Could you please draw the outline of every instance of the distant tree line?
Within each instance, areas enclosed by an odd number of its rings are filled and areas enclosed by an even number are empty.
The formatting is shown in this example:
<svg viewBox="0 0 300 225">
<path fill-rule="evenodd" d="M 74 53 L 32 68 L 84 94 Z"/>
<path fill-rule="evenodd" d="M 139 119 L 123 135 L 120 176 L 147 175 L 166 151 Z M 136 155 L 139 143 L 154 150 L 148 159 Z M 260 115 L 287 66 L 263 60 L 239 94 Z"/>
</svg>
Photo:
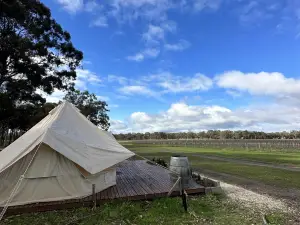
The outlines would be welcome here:
<svg viewBox="0 0 300 225">
<path fill-rule="evenodd" d="M 242 131 L 220 130 L 207 130 L 209 131 L 193 132 L 180 132 L 172 133 L 160 132 L 156 132 L 151 133 L 149 132 L 143 133 L 139 133 L 113 134 L 117 140 L 136 140 L 159 139 L 300 139 L 300 131 L 294 130 L 289 132 L 285 131 L 281 132 L 272 132 L 250 131 L 246 130 Z"/>
</svg>

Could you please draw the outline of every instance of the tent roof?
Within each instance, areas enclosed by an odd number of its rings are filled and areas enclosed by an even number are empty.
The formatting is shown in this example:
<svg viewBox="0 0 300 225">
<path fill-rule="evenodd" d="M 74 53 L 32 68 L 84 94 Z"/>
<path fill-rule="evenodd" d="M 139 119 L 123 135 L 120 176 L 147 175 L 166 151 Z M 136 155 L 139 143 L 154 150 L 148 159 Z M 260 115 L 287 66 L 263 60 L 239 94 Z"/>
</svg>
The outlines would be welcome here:
<svg viewBox="0 0 300 225">
<path fill-rule="evenodd" d="M 126 159 L 134 155 L 134 153 L 128 150 L 118 143 L 114 137 L 109 133 L 100 129 L 92 123 L 73 105 L 66 101 L 49 112 L 47 116 L 27 132 L 14 142 L 0 152 L 0 173 L 33 150 L 37 146 L 41 143 L 45 143 L 58 152 L 79 165 L 92 174 L 97 173 Z"/>
</svg>

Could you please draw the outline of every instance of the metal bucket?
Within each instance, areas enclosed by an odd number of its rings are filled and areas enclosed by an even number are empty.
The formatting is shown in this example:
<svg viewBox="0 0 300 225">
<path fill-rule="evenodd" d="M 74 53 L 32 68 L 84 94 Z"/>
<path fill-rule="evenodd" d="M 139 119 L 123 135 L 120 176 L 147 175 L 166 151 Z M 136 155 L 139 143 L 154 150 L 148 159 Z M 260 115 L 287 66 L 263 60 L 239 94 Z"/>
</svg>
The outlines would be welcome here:
<svg viewBox="0 0 300 225">
<path fill-rule="evenodd" d="M 174 155 L 176 156 L 172 156 L 170 160 L 170 165 L 169 169 L 174 172 L 176 172 L 180 177 L 181 175 L 182 181 L 184 186 L 188 186 L 190 180 L 192 176 L 192 172 L 188 159 L 188 157 L 184 156 Z"/>
</svg>

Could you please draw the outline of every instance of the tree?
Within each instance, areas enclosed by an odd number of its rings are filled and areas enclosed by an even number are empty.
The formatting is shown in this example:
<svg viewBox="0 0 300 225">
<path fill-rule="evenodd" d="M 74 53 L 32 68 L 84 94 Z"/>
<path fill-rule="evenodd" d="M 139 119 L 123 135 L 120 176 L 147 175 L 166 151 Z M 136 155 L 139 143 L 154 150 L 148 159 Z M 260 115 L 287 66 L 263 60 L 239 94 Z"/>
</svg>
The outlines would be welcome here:
<svg viewBox="0 0 300 225">
<path fill-rule="evenodd" d="M 48 103 L 41 105 L 25 104 L 21 104 L 14 107 L 13 106 L 9 107 L 2 107 L 0 111 L 4 111 L 3 108 L 6 110 L 9 109 L 8 111 L 12 113 L 8 120 L 1 120 L 4 121 L 0 127 L 0 146 L 7 145 L 9 144 L 25 132 L 35 125 L 46 116 L 47 116 L 50 111 L 58 104 L 55 103 Z M 6 142 L 3 141 L 6 139 Z"/>
<path fill-rule="evenodd" d="M 109 130 L 108 129 L 110 125 L 109 120 L 107 113 L 109 111 L 107 108 L 108 106 L 106 102 L 98 100 L 95 94 L 92 94 L 87 91 L 73 90 L 69 90 L 64 99 L 74 104 L 76 107 L 80 109 L 81 113 L 87 117 L 91 122 L 105 130 Z"/>
<path fill-rule="evenodd" d="M 1 11 L 0 20 L 0 93 L 2 97 L 9 96 L 9 100 L 15 105 L 26 102 L 43 104 L 45 100 L 35 92 L 39 89 L 49 94 L 53 92 L 55 88 L 60 89 L 68 89 L 72 82 L 76 77 L 76 69 L 80 64 L 84 54 L 72 45 L 70 34 L 62 29 L 62 28 L 51 16 L 50 10 L 42 3 L 38 0 L 1 0 L 0 5 Z"/>
<path fill-rule="evenodd" d="M 33 115 L 29 118 L 29 124 L 30 128 L 37 124 L 39 122 L 48 115 L 51 110 L 55 108 L 58 104 L 56 103 L 46 102 L 46 103 L 40 106 L 36 106 L 33 111 Z"/>
<path fill-rule="evenodd" d="M 61 89 L 65 90 L 73 86 L 72 82 L 76 77 L 76 68 L 79 66 L 83 56 L 82 52 L 74 48 L 69 33 L 63 30 L 61 26 L 52 18 L 50 10 L 42 3 L 38 0 L 0 0 L 0 7 L 1 11 L 0 16 L 0 100 L 1 104 L 0 111 L 0 134 L 2 141 L 4 138 L 4 134 L 15 131 L 22 132 L 27 130 L 37 122 L 30 120 L 35 118 L 35 114 L 46 101 L 37 91 L 43 91 L 50 94 L 56 89 Z"/>
</svg>

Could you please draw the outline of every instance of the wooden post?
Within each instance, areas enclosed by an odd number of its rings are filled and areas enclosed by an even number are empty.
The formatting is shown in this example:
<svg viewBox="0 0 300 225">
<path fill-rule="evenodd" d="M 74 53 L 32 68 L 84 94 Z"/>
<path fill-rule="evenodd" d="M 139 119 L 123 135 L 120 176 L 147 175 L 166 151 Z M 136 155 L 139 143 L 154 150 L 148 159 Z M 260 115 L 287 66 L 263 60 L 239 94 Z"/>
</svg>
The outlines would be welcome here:
<svg viewBox="0 0 300 225">
<path fill-rule="evenodd" d="M 182 191 L 182 198 L 183 206 L 186 213 L 187 211 L 187 198 L 186 193 L 183 189 Z"/>
<path fill-rule="evenodd" d="M 93 208 L 91 209 L 96 209 L 96 195 L 95 188 L 95 184 L 92 184 L 92 194 Z"/>
<path fill-rule="evenodd" d="M 185 212 L 187 212 L 187 199 L 186 192 L 184 190 L 184 184 L 182 178 L 180 179 L 181 183 L 181 188 L 182 202 Z"/>
</svg>

